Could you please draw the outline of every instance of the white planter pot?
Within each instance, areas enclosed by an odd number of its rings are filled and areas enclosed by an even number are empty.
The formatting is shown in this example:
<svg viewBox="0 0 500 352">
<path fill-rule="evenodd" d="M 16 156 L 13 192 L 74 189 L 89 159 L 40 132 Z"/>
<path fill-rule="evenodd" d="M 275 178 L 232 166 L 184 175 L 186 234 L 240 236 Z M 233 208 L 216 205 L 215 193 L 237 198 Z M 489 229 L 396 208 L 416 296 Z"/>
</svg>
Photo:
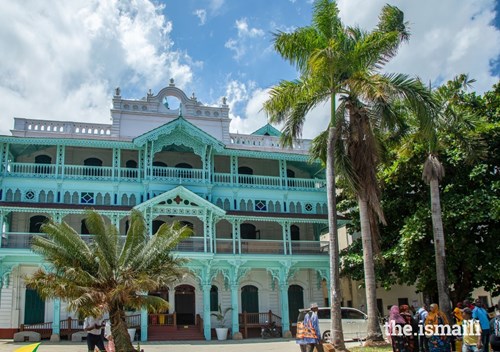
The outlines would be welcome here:
<svg viewBox="0 0 500 352">
<path fill-rule="evenodd" d="M 131 342 L 133 342 L 135 337 L 136 329 L 137 328 L 129 328 L 128 330 L 127 328 L 130 338 Z"/>
<path fill-rule="evenodd" d="M 229 328 L 216 328 L 217 339 L 220 340 L 225 340 L 227 339 L 228 329 Z"/>
</svg>

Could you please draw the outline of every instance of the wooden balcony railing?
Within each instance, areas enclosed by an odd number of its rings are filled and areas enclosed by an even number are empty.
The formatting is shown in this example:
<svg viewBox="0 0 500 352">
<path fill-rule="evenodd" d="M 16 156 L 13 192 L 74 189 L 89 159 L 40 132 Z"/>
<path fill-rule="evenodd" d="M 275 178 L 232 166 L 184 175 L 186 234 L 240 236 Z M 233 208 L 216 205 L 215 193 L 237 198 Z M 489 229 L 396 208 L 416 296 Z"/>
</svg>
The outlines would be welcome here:
<svg viewBox="0 0 500 352">
<path fill-rule="evenodd" d="M 268 312 L 250 313 L 244 312 L 239 314 L 239 322 L 240 330 L 243 330 L 243 337 L 246 338 L 248 337 L 248 328 L 259 328 L 272 322 L 275 322 L 277 327 L 282 327 L 282 318 L 274 313 L 270 310 Z"/>
</svg>

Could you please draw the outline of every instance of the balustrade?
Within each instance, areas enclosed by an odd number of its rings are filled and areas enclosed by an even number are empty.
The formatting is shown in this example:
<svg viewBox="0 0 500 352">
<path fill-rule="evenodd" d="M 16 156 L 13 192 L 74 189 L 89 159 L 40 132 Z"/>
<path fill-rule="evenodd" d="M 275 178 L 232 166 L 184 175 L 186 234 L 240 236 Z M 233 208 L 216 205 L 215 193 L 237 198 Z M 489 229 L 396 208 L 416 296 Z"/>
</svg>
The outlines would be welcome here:
<svg viewBox="0 0 500 352">
<path fill-rule="evenodd" d="M 283 255 L 283 250 L 284 246 L 282 240 L 257 240 L 241 239 L 241 254 L 260 254 Z M 14 232 L 2 233 L 1 248 L 21 249 L 22 248 L 27 249 L 31 248 L 32 238 L 37 235 L 45 237 L 46 234 Z M 312 241 L 291 241 L 292 255 L 305 255 L 328 254 L 328 242 Z M 205 237 L 190 237 L 180 242 L 176 247 L 174 251 L 183 252 L 200 253 L 204 252 Z M 219 254 L 226 254 L 233 253 L 233 239 L 216 239 L 216 252 Z M 93 235 L 81 235 L 82 240 L 89 244 L 93 241 Z M 125 242 L 126 236 L 120 236 L 118 241 L 122 244 Z M 234 241 L 237 249 L 239 246 L 238 241 Z"/>
<path fill-rule="evenodd" d="M 291 246 L 292 247 L 291 254 L 297 255 L 318 254 L 328 254 L 328 241 L 292 241 Z"/>
<path fill-rule="evenodd" d="M 288 178 L 286 181 L 280 177 L 273 176 L 253 175 L 233 175 L 229 173 L 214 173 L 212 178 L 215 185 L 222 186 L 234 185 L 243 188 L 262 188 L 281 189 L 304 190 L 312 191 L 314 190 L 323 191 L 326 185 L 326 181 L 321 179 Z M 113 174 L 113 167 L 103 166 L 63 165 L 65 166 L 59 170 L 60 177 L 68 179 L 101 180 L 124 180 L 128 182 L 139 182 L 142 170 L 135 168 L 119 168 Z M 206 171 L 202 169 L 189 169 L 170 167 L 153 167 L 152 170 L 148 170 L 148 176 L 151 180 L 188 183 L 203 183 L 208 182 L 206 175 Z M 5 171 L 7 177 L 17 177 L 55 178 L 58 170 L 58 166 L 54 164 L 20 163 L 16 162 L 10 162 Z"/>
<path fill-rule="evenodd" d="M 283 241 L 279 240 L 253 240 L 241 239 L 241 254 L 283 254 Z"/>
</svg>

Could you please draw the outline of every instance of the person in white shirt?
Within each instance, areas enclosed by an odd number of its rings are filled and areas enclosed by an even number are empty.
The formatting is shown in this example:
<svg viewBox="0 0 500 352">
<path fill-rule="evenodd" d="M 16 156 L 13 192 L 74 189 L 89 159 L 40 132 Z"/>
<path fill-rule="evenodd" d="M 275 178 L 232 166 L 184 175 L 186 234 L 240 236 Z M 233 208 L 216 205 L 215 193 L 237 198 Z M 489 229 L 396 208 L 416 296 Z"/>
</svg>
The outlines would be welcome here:
<svg viewBox="0 0 500 352">
<path fill-rule="evenodd" d="M 85 318 L 83 326 L 84 330 L 87 331 L 87 344 L 89 352 L 94 352 L 97 346 L 101 352 L 106 352 L 103 338 L 102 334 L 103 322 L 103 318 L 101 314 L 99 317 L 94 317 L 90 316 Z"/>
</svg>

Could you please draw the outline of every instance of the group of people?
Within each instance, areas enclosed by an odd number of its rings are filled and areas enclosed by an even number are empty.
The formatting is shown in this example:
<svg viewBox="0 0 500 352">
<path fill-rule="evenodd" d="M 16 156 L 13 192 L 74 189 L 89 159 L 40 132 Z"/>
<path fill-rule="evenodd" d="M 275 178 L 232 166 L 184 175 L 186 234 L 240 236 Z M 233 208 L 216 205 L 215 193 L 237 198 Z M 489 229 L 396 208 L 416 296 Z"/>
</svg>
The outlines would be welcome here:
<svg viewBox="0 0 500 352">
<path fill-rule="evenodd" d="M 105 322 L 103 315 L 104 315 L 104 306 L 100 304 L 99 308 L 101 313 L 97 317 L 93 316 L 89 316 L 85 318 L 83 326 L 84 329 L 87 333 L 87 346 L 89 352 L 94 352 L 97 348 L 101 352 L 115 352 L 114 341 L 111 332 L 111 326 L 109 321 Z M 106 347 L 104 339 L 108 340 Z"/>
<path fill-rule="evenodd" d="M 391 306 L 389 320 L 389 334 L 394 352 L 449 352 L 453 351 L 460 352 L 489 352 L 490 345 L 493 352 L 500 352 L 500 301 L 489 315 L 479 299 L 472 304 L 468 300 L 458 303 L 453 311 L 451 324 L 446 314 L 442 312 L 437 304 L 431 304 L 429 308 L 425 305 L 415 312 L 407 305 Z M 398 333 L 393 332 L 398 329 Z"/>
</svg>

